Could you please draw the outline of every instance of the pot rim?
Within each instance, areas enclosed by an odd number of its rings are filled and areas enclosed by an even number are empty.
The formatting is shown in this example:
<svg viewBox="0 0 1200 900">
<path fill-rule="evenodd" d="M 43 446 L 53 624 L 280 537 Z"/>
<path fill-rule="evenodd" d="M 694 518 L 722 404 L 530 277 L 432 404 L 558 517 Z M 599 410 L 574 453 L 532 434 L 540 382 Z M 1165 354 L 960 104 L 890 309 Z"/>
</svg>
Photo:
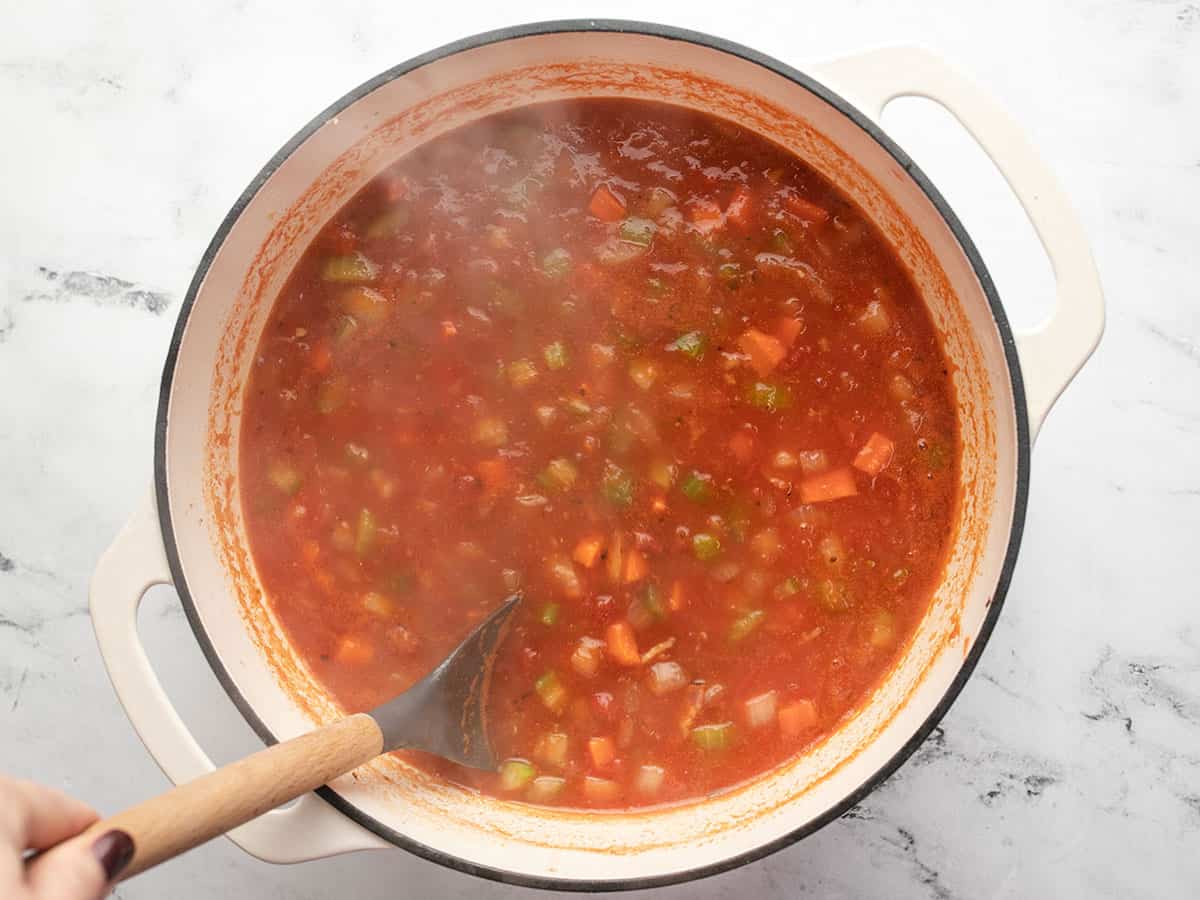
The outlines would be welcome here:
<svg viewBox="0 0 1200 900">
<path fill-rule="evenodd" d="M 952 706 L 975 668 L 997 622 L 1012 577 L 1022 536 L 1029 489 L 1031 441 L 1024 387 L 1014 335 L 990 275 L 974 243 L 953 210 L 916 163 L 871 120 L 835 92 L 791 66 L 738 43 L 704 33 L 667 25 L 620 19 L 562 19 L 506 27 L 463 38 L 414 57 L 356 86 L 310 120 L 268 161 L 234 203 L 203 254 L 183 300 L 164 365 L 155 424 L 154 475 L 157 510 L 168 565 L 190 627 L 221 686 L 255 733 L 269 746 L 279 742 L 240 692 L 207 634 L 185 580 L 172 521 L 166 467 L 167 427 L 176 362 L 190 313 L 212 263 L 233 226 L 264 184 L 293 152 L 328 121 L 377 88 L 422 67 L 458 53 L 509 40 L 571 32 L 627 33 L 690 43 L 728 54 L 762 67 L 802 87 L 839 111 L 878 143 L 912 178 L 946 223 L 978 279 L 999 333 L 1010 379 L 1016 418 L 1016 479 L 1010 535 L 996 585 L 980 630 L 953 681 L 934 709 L 896 753 L 843 800 L 813 820 L 755 848 L 717 862 L 659 875 L 608 880 L 534 876 L 475 863 L 415 840 L 368 815 L 326 786 L 315 792 L 346 817 L 398 847 L 450 869 L 500 882 L 547 890 L 599 892 L 654 888 L 691 881 L 722 873 L 763 858 L 810 835 L 850 810 L 891 776 L 919 748 Z"/>
</svg>

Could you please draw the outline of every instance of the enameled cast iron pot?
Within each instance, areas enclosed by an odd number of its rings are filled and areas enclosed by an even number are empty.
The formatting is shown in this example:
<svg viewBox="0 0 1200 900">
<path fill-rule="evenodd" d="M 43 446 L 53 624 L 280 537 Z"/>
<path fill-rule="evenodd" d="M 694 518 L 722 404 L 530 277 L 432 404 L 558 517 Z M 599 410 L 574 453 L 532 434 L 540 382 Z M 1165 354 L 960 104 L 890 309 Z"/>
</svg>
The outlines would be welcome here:
<svg viewBox="0 0 1200 900">
<path fill-rule="evenodd" d="M 906 49 L 876 51 L 802 73 L 752 50 L 707 36 L 655 25 L 591 21 L 547 23 L 488 33 L 415 58 L 353 90 L 301 130 L 260 172 L 226 218 L 201 261 L 182 308 L 163 376 L 155 445 L 155 490 L 102 559 L 92 582 L 91 603 L 99 644 L 120 699 L 148 749 L 173 782 L 189 780 L 212 768 L 153 674 L 136 634 L 136 608 L 149 585 L 174 584 L 203 651 L 230 696 L 264 741 L 295 736 L 335 710 L 294 657 L 265 607 L 243 534 L 235 475 L 241 388 L 272 301 L 310 238 L 371 177 L 415 145 L 484 115 L 531 102 L 586 96 L 635 96 L 692 107 L 731 119 L 790 148 L 854 199 L 893 243 L 920 286 L 953 364 L 963 438 L 963 497 L 951 558 L 927 616 L 897 669 L 853 720 L 809 754 L 735 791 L 691 805 L 632 815 L 539 810 L 472 795 L 386 758 L 230 835 L 257 858 L 282 862 L 395 845 L 468 873 L 535 886 L 590 890 L 645 887 L 696 878 L 755 860 L 816 830 L 858 802 L 907 758 L 946 711 L 974 667 L 996 620 L 1015 562 L 1025 511 L 1032 440 L 1052 403 L 1093 350 L 1103 329 L 1103 299 L 1084 236 L 1057 185 L 1008 117 L 972 86 L 928 53 Z M 991 155 L 1020 199 L 1051 259 L 1059 293 L 1053 317 L 1035 332 L 1014 336 L 977 250 L 937 191 L 876 123 L 885 103 L 899 95 L 924 95 L 945 105 Z"/>
</svg>

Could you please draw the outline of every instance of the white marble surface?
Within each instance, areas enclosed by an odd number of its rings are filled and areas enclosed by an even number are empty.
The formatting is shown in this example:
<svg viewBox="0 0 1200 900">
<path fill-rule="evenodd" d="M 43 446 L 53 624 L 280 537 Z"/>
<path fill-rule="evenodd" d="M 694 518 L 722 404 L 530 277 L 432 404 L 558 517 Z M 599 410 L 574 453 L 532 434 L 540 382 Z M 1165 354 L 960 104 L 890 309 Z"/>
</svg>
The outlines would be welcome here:
<svg viewBox="0 0 1200 900">
<path fill-rule="evenodd" d="M 50 2 L 5 5 L 0 20 L 0 769 L 57 784 L 110 811 L 162 787 L 164 780 L 135 737 L 106 680 L 86 612 L 86 584 L 95 561 L 149 483 L 152 425 L 160 368 L 178 304 L 208 237 L 254 172 L 299 125 L 351 86 L 411 55 L 462 35 L 521 21 L 589 14 L 658 19 L 724 35 L 796 64 L 885 43 L 919 41 L 955 60 L 1007 105 L 1059 173 L 1087 225 L 1109 298 L 1108 333 L 1095 358 L 1052 413 L 1036 449 L 1027 530 L 1009 601 L 978 672 L 927 746 L 861 808 L 801 844 L 733 873 L 660 893 L 676 897 L 860 898 L 1195 897 L 1200 883 L 1200 475 L 1200 8 L 1195 2 L 962 4 L 738 3 L 732 16 L 709 4 L 658 2 L 457 4 L 429 22 L 422 5 L 397 2 Z M 123 898 L 514 897 L 533 893 L 471 879 L 395 851 L 278 868 L 256 862 L 222 840 L 119 888 Z M 911 109 L 891 121 L 900 137 L 925 140 L 916 154 L 965 214 L 1018 322 L 1029 322 L 1046 293 L 1047 270 L 1012 210 L 1000 207 L 988 172 L 950 135 L 941 140 L 927 110 Z M 163 590 L 143 613 L 144 629 L 171 693 L 205 745 L 220 760 L 249 749 L 255 742 L 207 671 L 171 592 Z"/>
</svg>

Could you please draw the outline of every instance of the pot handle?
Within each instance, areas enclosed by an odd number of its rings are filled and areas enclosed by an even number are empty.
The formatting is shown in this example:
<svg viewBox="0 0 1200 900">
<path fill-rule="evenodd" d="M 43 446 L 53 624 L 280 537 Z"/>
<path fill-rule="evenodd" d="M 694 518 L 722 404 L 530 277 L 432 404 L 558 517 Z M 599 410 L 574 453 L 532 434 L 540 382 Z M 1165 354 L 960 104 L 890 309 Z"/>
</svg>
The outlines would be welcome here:
<svg viewBox="0 0 1200 900">
<path fill-rule="evenodd" d="M 917 47 L 884 48 L 820 65 L 817 77 L 842 91 L 875 121 L 890 101 L 903 96 L 918 96 L 933 100 L 950 112 L 989 156 L 1013 190 L 1034 227 L 1050 261 L 1056 281 L 1056 307 L 1048 319 L 1033 330 L 1015 335 L 1025 388 L 1031 440 L 1035 438 L 1051 407 L 1097 346 L 1104 329 L 1104 298 L 1085 232 L 1053 174 L 1036 153 L 1017 123 L 988 95 L 936 55 Z"/>
<path fill-rule="evenodd" d="M 159 528 L 155 498 L 151 492 L 97 563 L 89 588 L 90 610 L 100 652 L 119 700 L 148 751 L 171 782 L 178 786 L 212 771 L 216 768 L 182 721 L 153 670 L 137 632 L 137 611 L 143 596 L 151 586 L 173 583 Z M 227 836 L 246 852 L 268 863 L 293 863 L 352 851 L 392 846 L 355 823 L 351 822 L 311 792 L 290 806 L 274 810 L 229 832 Z"/>
</svg>

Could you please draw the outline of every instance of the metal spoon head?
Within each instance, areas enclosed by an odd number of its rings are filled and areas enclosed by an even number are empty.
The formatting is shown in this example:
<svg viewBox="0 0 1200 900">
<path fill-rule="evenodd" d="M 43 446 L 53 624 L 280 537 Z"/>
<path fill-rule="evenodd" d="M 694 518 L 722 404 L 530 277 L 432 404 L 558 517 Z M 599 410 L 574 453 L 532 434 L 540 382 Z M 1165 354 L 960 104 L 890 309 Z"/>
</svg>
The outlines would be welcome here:
<svg viewBox="0 0 1200 900">
<path fill-rule="evenodd" d="M 468 634 L 464 640 L 430 673 L 406 691 L 370 712 L 383 733 L 384 750 L 415 749 L 429 752 L 468 767 L 491 770 L 497 766 L 487 732 L 486 701 L 496 649 L 505 635 L 510 618 L 522 598 L 520 594 L 513 594 Z"/>
</svg>

